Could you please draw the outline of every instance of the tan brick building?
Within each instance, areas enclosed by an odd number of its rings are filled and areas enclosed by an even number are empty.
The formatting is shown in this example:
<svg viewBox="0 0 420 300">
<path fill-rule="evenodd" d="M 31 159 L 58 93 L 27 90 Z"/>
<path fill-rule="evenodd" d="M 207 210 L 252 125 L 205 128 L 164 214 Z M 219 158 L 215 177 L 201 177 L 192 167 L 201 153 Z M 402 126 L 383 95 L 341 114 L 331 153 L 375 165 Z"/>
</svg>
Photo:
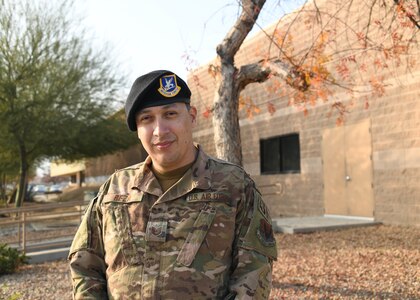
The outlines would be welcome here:
<svg viewBox="0 0 420 300">
<path fill-rule="evenodd" d="M 365 101 L 362 97 L 352 99 L 345 91 L 336 89 L 326 102 L 320 101 L 314 106 L 309 106 L 306 117 L 298 107 L 288 105 L 291 96 L 271 91 L 276 81 L 275 77 L 262 84 L 249 84 L 241 94 L 244 99 L 250 99 L 261 111 L 250 118 L 242 110 L 240 122 L 244 168 L 256 181 L 274 217 L 288 216 L 335 215 L 371 218 L 386 224 L 420 226 L 420 71 L 418 63 L 408 71 L 403 64 L 379 70 L 374 68 L 374 62 L 365 61 L 365 67 L 372 75 L 385 77 L 385 94 L 381 97 L 370 95 L 368 99 L 369 109 L 365 109 Z M 192 91 L 192 104 L 199 108 L 198 124 L 194 132 L 194 139 L 210 154 L 215 155 L 211 117 L 204 117 L 203 113 L 212 106 L 215 90 L 215 80 L 207 70 L 214 61 L 199 68 L 189 76 L 189 85 Z M 86 166 L 86 179 L 103 177 L 111 174 L 114 170 L 143 160 L 145 156 L 144 150 L 135 147 L 125 152 L 89 161 Z M 276 28 L 286 30 L 294 18 L 291 14 L 281 22 L 245 41 L 235 59 L 237 66 L 263 59 L 268 48 L 275 51 L 266 37 Z M 314 43 L 314 29 L 309 25 L 295 26 L 298 22 L 305 23 L 306 18 L 301 18 L 290 32 L 293 37 L 293 47 L 296 52 L 303 52 Z M 340 100 L 351 108 L 343 126 L 336 126 L 336 115 L 330 116 L 332 102 Z M 365 29 L 362 16 L 370 11 L 365 1 L 356 6 L 356 1 L 352 1 L 351 22 Z M 336 14 L 337 20 L 332 26 L 339 31 L 341 22 L 347 17 Z M 340 7 L 339 1 L 328 2 L 328 10 Z M 342 35 L 335 45 L 346 43 L 350 35 Z M 334 52 L 329 63 L 324 64 L 334 73 Z M 266 103 L 272 103 L 276 111 L 272 114 L 265 109 Z M 411 58 L 420 58 L 420 50 L 416 48 L 410 54 Z M 362 84 L 370 78 L 361 76 L 358 88 L 367 88 Z M 372 15 L 378 14 L 376 20 L 385 18 L 382 13 L 373 11 Z M 322 10 L 322 1 L 317 1 L 318 6 Z M 349 70 L 358 74 L 357 67 Z"/>
<path fill-rule="evenodd" d="M 321 215 L 325 214 L 372 218 L 383 223 L 420 226 L 420 70 L 418 64 L 409 72 L 401 66 L 379 70 L 367 65 L 368 70 L 377 77 L 380 71 L 385 79 L 385 94 L 381 97 L 369 95 L 367 110 L 363 98 L 350 99 L 346 93 L 337 88 L 327 102 L 320 101 L 313 107 L 309 105 L 306 117 L 298 108 L 288 105 L 289 99 L 287 95 L 280 96 L 270 90 L 275 78 L 261 84 L 249 84 L 241 94 L 243 98 L 249 99 L 262 110 L 249 118 L 242 111 L 240 122 L 244 167 L 256 181 L 271 211 L 273 217 Z M 207 69 L 214 61 L 195 70 L 195 80 L 190 74 L 189 83 L 193 94 L 192 102 L 199 110 L 199 121 L 193 137 L 211 154 L 215 154 L 211 116 L 206 118 L 203 114 L 207 108 L 211 108 L 215 90 L 215 80 Z M 260 60 L 270 43 L 265 33 L 261 32 L 244 43 L 235 59 L 236 67 Z M 329 116 L 332 103 L 338 99 L 351 106 L 351 111 L 346 117 L 344 125 L 337 127 L 335 115 Z M 295 41 L 294 48 L 303 50 L 311 44 L 312 33 L 302 25 L 298 31 L 292 32 Z M 292 20 L 290 16 L 279 24 L 265 30 L 268 34 L 275 28 L 286 28 Z M 264 107 L 269 102 L 275 106 L 276 112 L 272 115 Z M 359 7 L 359 14 L 354 13 L 354 19 L 366 12 L 366 8 Z M 418 47 L 411 55 L 420 58 Z"/>
</svg>

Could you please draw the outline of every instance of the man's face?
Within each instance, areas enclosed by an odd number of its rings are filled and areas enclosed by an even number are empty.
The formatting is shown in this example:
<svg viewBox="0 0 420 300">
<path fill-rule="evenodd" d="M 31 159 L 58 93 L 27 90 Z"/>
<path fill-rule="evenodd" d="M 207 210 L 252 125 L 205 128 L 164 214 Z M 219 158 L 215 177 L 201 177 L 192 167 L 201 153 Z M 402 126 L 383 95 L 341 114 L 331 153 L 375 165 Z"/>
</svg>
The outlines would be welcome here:
<svg viewBox="0 0 420 300">
<path fill-rule="evenodd" d="M 140 140 L 143 146 L 152 159 L 153 167 L 159 172 L 165 172 L 173 170 L 189 164 L 194 160 L 196 151 L 192 139 L 192 130 L 196 122 L 196 110 L 193 106 L 188 110 L 185 103 L 174 103 L 172 104 L 145 108 L 138 112 L 136 116 L 137 132 Z"/>
</svg>

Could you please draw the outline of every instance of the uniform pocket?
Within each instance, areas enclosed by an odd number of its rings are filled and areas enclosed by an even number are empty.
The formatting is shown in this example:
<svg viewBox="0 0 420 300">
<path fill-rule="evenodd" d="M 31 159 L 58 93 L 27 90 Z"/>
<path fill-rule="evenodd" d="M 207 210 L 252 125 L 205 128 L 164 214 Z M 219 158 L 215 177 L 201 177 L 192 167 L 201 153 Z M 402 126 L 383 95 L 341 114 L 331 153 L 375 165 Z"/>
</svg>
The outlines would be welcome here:
<svg viewBox="0 0 420 300">
<path fill-rule="evenodd" d="M 105 221 L 106 225 L 106 231 L 105 233 L 107 241 L 107 254 L 110 260 L 108 264 L 115 264 L 115 268 L 118 269 L 126 264 L 131 265 L 136 265 L 141 264 L 142 251 L 139 248 L 136 241 L 138 238 L 136 232 L 137 228 L 133 228 L 132 224 L 133 212 L 137 206 L 141 205 L 140 201 L 129 201 L 128 195 L 106 195 L 103 202 L 106 207 L 107 216 Z"/>
<path fill-rule="evenodd" d="M 177 258 L 177 262 L 185 266 L 190 266 L 192 263 L 212 224 L 214 218 L 216 214 L 216 208 L 209 205 L 206 205 L 201 211 L 198 216 L 193 225 L 190 232 L 187 237 L 179 253 Z"/>
<path fill-rule="evenodd" d="M 127 205 L 115 205 L 114 208 L 115 219 L 118 232 L 119 232 L 121 241 L 121 246 L 124 256 L 129 264 L 137 264 L 140 262 L 140 258 L 136 244 L 134 240 L 130 224 L 130 220 Z"/>
</svg>

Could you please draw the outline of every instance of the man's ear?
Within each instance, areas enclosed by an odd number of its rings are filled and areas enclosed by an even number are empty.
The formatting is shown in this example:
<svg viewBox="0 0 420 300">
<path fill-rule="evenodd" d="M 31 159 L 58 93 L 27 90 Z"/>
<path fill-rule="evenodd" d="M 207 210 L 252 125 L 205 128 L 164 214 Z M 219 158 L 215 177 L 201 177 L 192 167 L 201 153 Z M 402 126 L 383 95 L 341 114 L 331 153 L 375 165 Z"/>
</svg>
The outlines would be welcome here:
<svg viewBox="0 0 420 300">
<path fill-rule="evenodd" d="M 197 110 L 195 106 L 191 106 L 189 110 L 189 113 L 192 119 L 192 123 L 195 125 L 197 121 Z"/>
</svg>

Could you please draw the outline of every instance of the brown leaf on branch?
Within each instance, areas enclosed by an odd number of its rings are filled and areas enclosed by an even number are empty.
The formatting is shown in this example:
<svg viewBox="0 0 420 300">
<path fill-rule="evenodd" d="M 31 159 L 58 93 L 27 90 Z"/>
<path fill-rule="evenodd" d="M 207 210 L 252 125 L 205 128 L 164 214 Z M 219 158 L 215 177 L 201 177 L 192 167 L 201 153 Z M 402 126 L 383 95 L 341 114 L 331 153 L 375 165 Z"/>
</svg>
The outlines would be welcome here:
<svg viewBox="0 0 420 300">
<path fill-rule="evenodd" d="M 212 110 L 212 109 L 208 107 L 207 106 L 205 110 L 202 114 L 204 118 L 209 118 L 211 116 Z"/>
<path fill-rule="evenodd" d="M 372 75 L 369 81 L 370 84 L 372 88 L 373 94 L 379 97 L 381 97 L 384 95 L 385 91 L 385 85 L 382 77 L 376 77 Z"/>
<path fill-rule="evenodd" d="M 195 85 L 198 87 L 204 89 L 202 90 L 207 90 L 207 87 L 201 84 L 201 82 L 198 76 L 194 74 L 193 73 L 192 78 L 193 80 Z"/>
<path fill-rule="evenodd" d="M 210 64 L 208 67 L 208 73 L 215 79 L 220 76 L 220 67 L 217 66 L 213 64 Z"/>
<path fill-rule="evenodd" d="M 241 94 L 239 97 L 238 103 L 239 101 L 238 107 L 238 111 L 241 111 L 247 104 L 247 98 L 244 98 Z"/>
<path fill-rule="evenodd" d="M 273 115 L 276 111 L 276 109 L 273 103 L 272 102 L 268 102 L 267 105 L 268 113 L 269 111 L 270 115 Z"/>
<path fill-rule="evenodd" d="M 330 93 L 328 90 L 324 89 L 319 89 L 321 90 L 318 90 L 317 94 L 319 98 L 321 98 L 324 102 L 328 100 L 328 95 L 329 97 Z"/>
<path fill-rule="evenodd" d="M 348 80 L 350 76 L 350 71 L 347 65 L 347 64 L 346 60 L 342 59 L 338 65 L 337 64 L 336 69 L 339 74 L 344 80 Z"/>
<path fill-rule="evenodd" d="M 366 99 L 364 104 L 364 108 L 367 109 L 368 109 L 370 105 L 369 104 L 368 100 Z"/>
<path fill-rule="evenodd" d="M 246 109 L 246 115 L 248 119 L 252 119 L 254 115 L 255 114 L 253 113 L 258 114 L 262 111 L 261 110 L 257 104 L 256 106 L 250 97 L 239 96 L 238 112 L 244 109 Z"/>
<path fill-rule="evenodd" d="M 249 119 L 253 119 L 253 111 L 249 106 L 246 111 L 247 118 Z"/>
<path fill-rule="evenodd" d="M 252 108 L 255 113 L 258 114 L 262 111 L 261 110 L 258 106 L 254 105 L 253 104 Z"/>
</svg>

